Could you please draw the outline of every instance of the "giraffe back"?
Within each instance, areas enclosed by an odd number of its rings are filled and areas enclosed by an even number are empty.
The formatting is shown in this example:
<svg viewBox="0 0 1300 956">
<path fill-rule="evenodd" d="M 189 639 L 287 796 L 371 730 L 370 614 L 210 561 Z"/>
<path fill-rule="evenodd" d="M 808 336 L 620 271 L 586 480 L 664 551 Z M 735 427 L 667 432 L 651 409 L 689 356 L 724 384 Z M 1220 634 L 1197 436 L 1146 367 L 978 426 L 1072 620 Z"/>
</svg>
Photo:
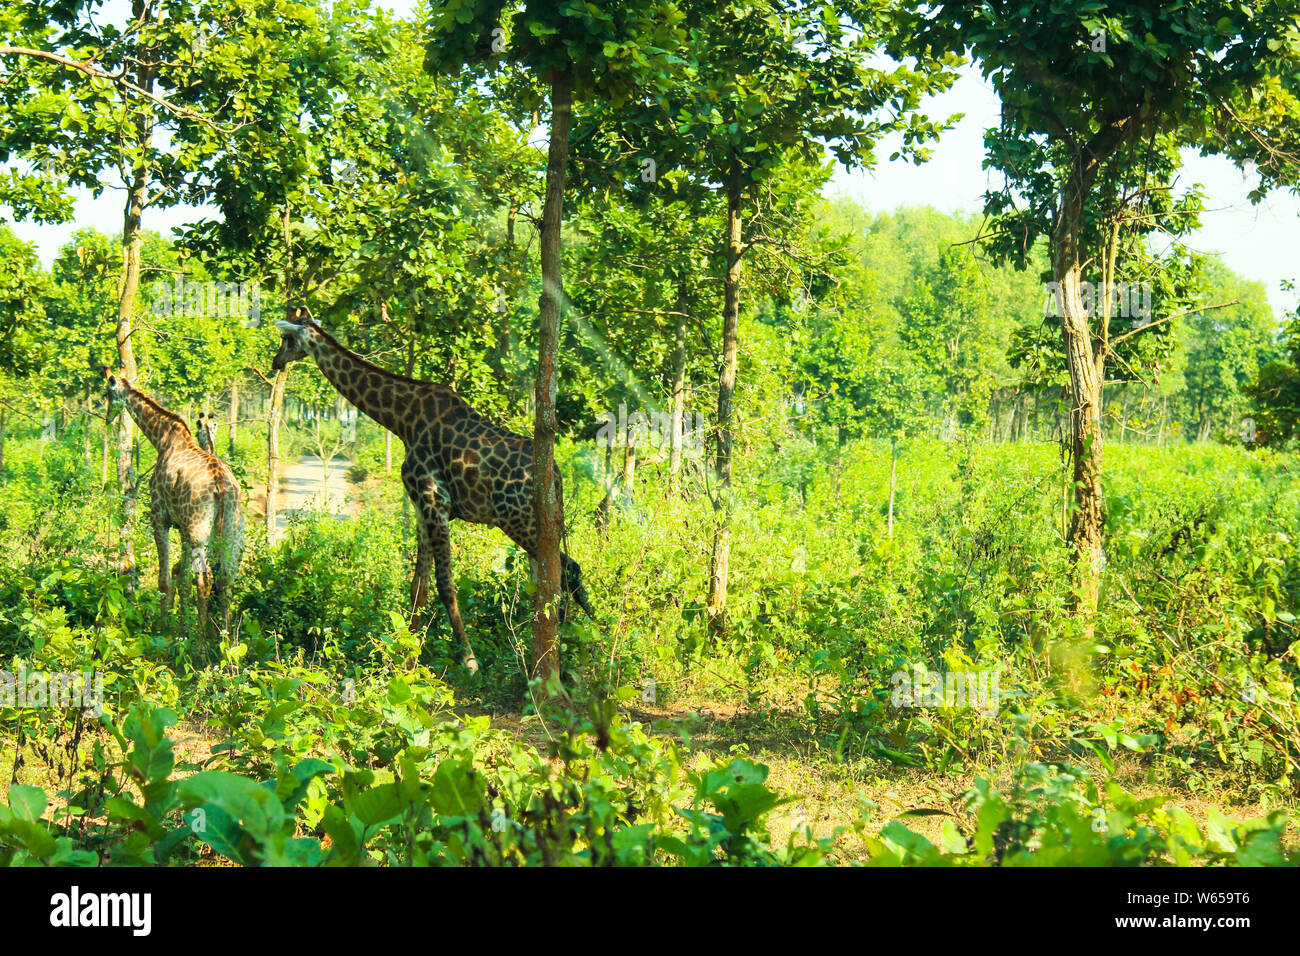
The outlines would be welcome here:
<svg viewBox="0 0 1300 956">
<path fill-rule="evenodd" d="M 244 531 L 240 486 L 229 466 L 217 456 L 205 451 L 192 439 L 172 442 L 160 451 L 151 482 L 154 509 L 161 509 L 169 525 L 180 530 L 183 537 L 204 548 L 209 560 L 224 577 L 233 578 L 242 555 Z"/>
</svg>

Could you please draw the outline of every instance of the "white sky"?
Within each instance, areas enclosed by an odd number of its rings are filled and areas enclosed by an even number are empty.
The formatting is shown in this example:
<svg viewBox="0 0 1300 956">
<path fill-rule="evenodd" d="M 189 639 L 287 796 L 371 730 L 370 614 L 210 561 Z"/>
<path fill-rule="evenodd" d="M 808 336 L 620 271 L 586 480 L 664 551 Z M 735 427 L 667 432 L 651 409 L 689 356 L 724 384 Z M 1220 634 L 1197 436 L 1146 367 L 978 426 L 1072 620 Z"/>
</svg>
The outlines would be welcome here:
<svg viewBox="0 0 1300 956">
<path fill-rule="evenodd" d="M 935 144 L 931 161 L 921 166 L 885 161 L 893 147 L 886 143 L 877 151 L 882 161 L 874 171 L 838 172 L 830 187 L 831 194 L 850 196 L 872 211 L 889 211 L 901 206 L 928 205 L 945 212 L 980 210 L 989 175 L 982 169 L 984 129 L 996 122 L 1000 108 L 995 92 L 971 67 L 949 91 L 932 99 L 925 108 L 933 118 L 964 112 L 964 119 Z M 1256 207 L 1246 198 L 1252 184 L 1229 161 L 1186 154 L 1182 184 L 1203 183 L 1209 208 L 1202 216 L 1202 228 L 1190 238 L 1192 247 L 1202 252 L 1220 255 L 1225 264 L 1242 276 L 1264 282 L 1276 313 L 1297 308 L 1300 294 L 1282 290 L 1282 281 L 1300 278 L 1296 249 L 1300 233 L 1300 197 L 1277 190 Z M 78 228 L 92 227 L 113 235 L 121 229 L 123 195 L 120 188 L 109 188 L 97 200 L 82 191 L 77 197 L 75 221 L 60 225 L 12 224 L 20 238 L 34 242 L 46 264 Z M 171 227 L 203 218 L 212 212 L 185 207 L 149 211 L 145 227 L 166 234 Z M 377 4 L 407 15 L 415 7 L 415 0 L 382 0 Z M 112 11 L 122 0 L 110 0 L 105 11 Z"/>
<path fill-rule="evenodd" d="M 982 168 L 984 130 L 997 123 L 1001 105 L 993 88 L 971 66 L 949 91 L 930 99 L 925 107 L 931 118 L 944 118 L 957 113 L 966 114 L 956 127 L 944 134 L 933 148 L 933 158 L 922 166 L 886 161 L 893 148 L 886 142 L 876 153 L 882 160 L 874 171 L 837 172 L 830 193 L 852 197 L 871 210 L 886 211 L 905 205 L 929 205 L 945 212 L 980 212 L 983 192 L 990 186 L 990 173 Z M 1219 255 L 1226 265 L 1241 276 L 1263 282 L 1277 313 L 1297 308 L 1300 295 L 1282 290 L 1284 280 L 1300 280 L 1300 196 L 1276 189 L 1256 206 L 1247 198 L 1253 183 L 1231 162 L 1222 158 L 1205 158 L 1186 150 L 1179 186 L 1204 185 L 1207 209 L 1201 217 L 1202 227 L 1188 238 L 1188 245 L 1199 252 Z"/>
</svg>

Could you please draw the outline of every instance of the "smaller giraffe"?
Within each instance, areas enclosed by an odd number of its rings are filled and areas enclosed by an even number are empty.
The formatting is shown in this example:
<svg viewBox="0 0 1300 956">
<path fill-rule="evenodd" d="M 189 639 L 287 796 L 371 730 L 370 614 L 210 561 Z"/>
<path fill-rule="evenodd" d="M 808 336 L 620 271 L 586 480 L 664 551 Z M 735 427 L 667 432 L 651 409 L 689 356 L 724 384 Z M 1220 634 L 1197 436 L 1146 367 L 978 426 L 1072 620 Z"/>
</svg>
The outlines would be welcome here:
<svg viewBox="0 0 1300 956">
<path fill-rule="evenodd" d="M 123 373 L 106 372 L 106 397 L 111 409 L 123 405 L 158 452 L 150 483 L 152 496 L 151 521 L 158 554 L 158 586 L 169 614 L 176 591 L 180 591 L 179 614 L 182 632 L 185 626 L 188 574 L 195 571 L 200 630 L 205 642 L 209 637 L 208 598 L 216 594 L 225 628 L 229 628 L 232 590 L 243 547 L 244 519 L 240 503 L 240 486 L 224 461 L 202 448 L 181 417 L 169 411 L 134 386 Z M 181 557 L 174 567 L 169 562 L 169 532 L 174 527 L 181 536 Z"/>
<path fill-rule="evenodd" d="M 193 434 L 200 448 L 211 455 L 216 456 L 216 440 L 217 422 L 214 414 L 200 412 Z"/>
</svg>

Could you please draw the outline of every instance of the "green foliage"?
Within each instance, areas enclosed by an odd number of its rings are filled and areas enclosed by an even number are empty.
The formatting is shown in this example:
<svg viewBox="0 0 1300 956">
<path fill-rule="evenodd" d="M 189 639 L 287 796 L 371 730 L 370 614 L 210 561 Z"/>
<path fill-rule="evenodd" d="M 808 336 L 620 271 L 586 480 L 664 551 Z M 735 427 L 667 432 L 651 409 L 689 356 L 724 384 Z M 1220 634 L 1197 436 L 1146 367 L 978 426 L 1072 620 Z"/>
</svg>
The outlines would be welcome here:
<svg viewBox="0 0 1300 956">
<path fill-rule="evenodd" d="M 546 84 L 554 73 L 571 73 L 576 96 L 581 100 L 593 94 L 621 105 L 662 80 L 681 63 L 677 50 L 684 38 L 683 15 L 676 4 L 665 1 L 642 6 L 610 2 L 578 2 L 508 3 L 503 0 L 439 0 L 431 4 L 425 65 L 432 72 L 458 72 L 464 64 L 495 65 L 499 62 L 518 63 Z"/>
<path fill-rule="evenodd" d="M 34 329 L 45 317 L 42 300 L 48 281 L 31 245 L 18 240 L 7 226 L 0 226 L 0 363 L 7 368 L 9 374 L 27 375 L 39 366 L 41 357 L 36 347 Z"/>
<path fill-rule="evenodd" d="M 1256 436 L 1261 444 L 1283 446 L 1300 437 L 1300 317 L 1293 316 L 1285 331 L 1286 357 L 1263 364 L 1257 371 L 1255 381 L 1249 384 L 1245 390 L 1253 403 L 1253 409 L 1258 419 L 1256 423 Z"/>
<path fill-rule="evenodd" d="M 73 710 L 0 710 L 0 730 L 28 755 L 18 785 L 37 779 L 47 802 L 16 788 L 2 839 L 10 862 L 192 863 L 212 853 L 249 864 L 809 864 L 854 860 L 850 832 L 866 839 L 871 863 L 994 863 L 1275 862 L 1279 820 L 1199 823 L 1067 769 L 1026 770 L 1022 783 L 979 791 L 937 850 L 891 824 L 876 837 L 865 819 L 842 819 L 843 832 L 774 839 L 772 822 L 790 803 L 758 759 L 737 755 L 689 756 L 677 734 L 628 714 L 648 678 L 665 704 L 726 692 L 830 759 L 859 767 L 910 767 L 941 775 L 998 762 L 1011 732 L 1027 747 L 1070 763 L 1124 753 L 1159 780 L 1212 791 L 1230 774 L 1241 796 L 1285 806 L 1300 735 L 1291 644 L 1300 583 L 1290 571 L 1300 531 L 1278 517 L 1300 514 L 1286 458 L 1228 448 L 1118 449 L 1109 487 L 1105 616 L 1094 649 L 1073 649 L 1056 587 L 1066 557 L 1054 546 L 1056 463 L 1048 450 L 910 441 L 900 452 L 896 537 L 882 536 L 890 454 L 884 440 L 858 440 L 821 452 L 790 437 L 807 467 L 745 466 L 733 538 L 732 564 L 744 579 L 726 638 L 709 638 L 700 621 L 705 581 L 693 537 L 712 506 L 694 491 L 656 506 L 653 514 L 616 510 L 603 533 L 586 518 L 601 488 L 581 479 L 582 455 L 565 451 L 570 550 L 585 558 L 587 585 L 600 607 L 620 606 L 626 630 L 612 641 L 603 626 L 565 626 L 565 681 L 584 704 L 564 718 L 547 714 L 542 746 L 459 709 L 462 696 L 516 706 L 525 689 L 516 663 L 527 624 L 526 562 L 510 559 L 487 531 L 457 536 L 462 610 L 479 643 L 486 676 L 464 677 L 440 619 L 427 634 L 408 630 L 403 613 L 407 578 L 396 498 L 350 522 L 302 517 L 272 546 L 254 534 L 237 596 L 239 627 L 224 640 L 218 666 L 193 672 L 185 645 L 163 624 L 156 595 L 69 551 L 96 553 L 98 491 L 75 482 L 55 500 L 58 441 L 36 458 L 37 438 L 20 440 L 5 490 L 43 489 L 28 515 L 9 509 L 0 615 L 0 671 L 104 671 L 103 721 Z M 960 706 L 901 708 L 890 703 L 894 673 L 999 671 L 1003 694 L 993 715 Z M 660 465 L 641 468 L 637 500 L 656 501 Z M 198 761 L 179 728 L 203 727 L 212 746 Z M 1093 830 L 1100 805 L 1111 830 Z"/>
<path fill-rule="evenodd" d="M 140 704 L 119 725 L 103 721 L 124 756 L 102 764 L 98 799 L 116 784 L 117 793 L 98 804 L 88 790 L 75 797 L 88 803 L 42 819 L 49 801 L 40 787 L 11 786 L 8 810 L 0 810 L 0 863 L 7 865 L 162 865 L 192 857 L 201 845 L 242 865 L 765 865 L 818 862 L 829 848 L 828 840 L 771 849 L 763 819 L 784 800 L 763 785 L 768 768 L 743 760 L 683 779 L 674 745 L 650 739 L 639 725 L 616 722 L 604 730 L 600 746 L 592 746 L 590 725 L 578 723 L 553 740 L 551 761 L 529 748 L 503 745 L 484 720 L 448 721 L 437 682 L 417 671 L 393 677 L 386 686 L 369 681 L 351 701 L 318 705 L 300 696 L 312 681 L 310 672 L 294 667 L 251 676 L 279 698 L 264 718 L 280 728 L 247 752 L 223 743 L 232 766 L 259 770 L 257 777 L 221 768 L 180 775 L 167 729 L 177 722 L 174 713 Z M 308 728 L 332 731 L 324 757 L 300 755 Z M 364 738 L 371 742 L 360 766 L 347 746 Z M 108 822 L 84 850 L 91 824 L 101 812 Z M 291 714 L 296 734 L 282 732 Z M 251 768 L 244 754 L 258 754 Z"/>
<path fill-rule="evenodd" d="M 1297 329 L 1280 344 L 1261 288 L 1198 256 L 1150 244 L 1155 229 L 1182 236 L 1211 197 L 1172 189 L 1186 145 L 1256 162 L 1269 183 L 1293 176 L 1245 130 L 1295 139 L 1295 4 L 1279 0 L 1209 16 L 1202 4 L 1046 5 L 439 0 L 410 20 L 355 2 L 194 0 L 126 31 L 75 0 L 50 11 L 0 0 L 0 34 L 104 66 L 106 79 L 30 57 L 7 58 L 0 100 L 0 198 L 17 217 L 68 219 L 71 188 L 102 189 L 109 167 L 141 179 L 149 208 L 186 199 L 216 213 L 178 234 L 76 232 L 47 267 L 5 227 L 0 235 L 0 671 L 14 675 L 96 674 L 105 692 L 97 707 L 0 703 L 0 863 L 8 865 L 737 865 L 1272 865 L 1297 862 L 1288 834 L 1300 767 L 1300 501 L 1292 443 L 1300 429 Z M 568 551 L 580 560 L 597 615 L 560 626 L 564 701 L 547 704 L 528 679 L 529 557 L 490 527 L 454 524 L 454 583 L 483 670 L 465 673 L 439 607 L 409 619 L 414 529 L 399 478 L 404 448 L 364 417 L 353 434 L 334 388 L 307 362 L 288 375 L 282 458 L 345 451 L 360 513 L 345 520 L 304 509 L 275 535 L 253 520 L 218 661 L 200 667 L 190 635 L 163 609 L 147 522 L 131 528 L 140 567 L 119 573 L 108 430 L 97 395 L 115 345 L 122 253 L 142 244 L 131 341 L 147 387 L 175 410 L 237 420 L 218 442 L 256 513 L 266 485 L 272 325 L 189 305 L 184 283 L 259 282 L 263 317 L 303 302 L 345 343 L 388 370 L 450 385 L 477 408 L 524 432 L 534 424 L 536 235 L 545 170 L 534 140 L 547 87 L 575 98 L 563 246 L 567 293 L 557 395 Z M 1069 488 L 1058 444 L 1070 427 L 1058 321 L 1042 309 L 1064 209 L 1078 256 L 1152 291 L 1152 316 L 1098 315 L 1093 342 L 1109 360 L 1101 607 L 1088 633 L 1067 610 Z M 918 208 L 880 214 L 824 198 L 834 165 L 870 166 L 884 137 L 917 161 L 944 126 L 917 112 L 970 46 L 1006 106 L 990 136 L 988 220 Z M 660 443 L 633 443 L 618 496 L 591 438 L 604 411 L 663 412 L 679 391 L 688 415 L 716 407 L 725 285 L 738 308 L 738 383 L 721 428 L 694 435 L 676 476 Z M 729 520 L 731 585 L 725 629 L 707 626 L 709 529 Z M 917 778 L 964 797 L 882 821 L 868 795 Z M 860 791 L 827 825 L 791 819 L 811 775 Z M 120 85 L 150 64 L 169 107 Z M 722 429 L 733 447 L 728 489 L 708 465 Z M 1150 789 L 1224 804 L 1193 818 Z M 147 477 L 156 453 L 143 443 L 131 464 Z M 720 227 L 728 217 L 741 231 L 729 258 Z M 991 699 L 953 696 L 960 685 L 991 689 Z"/>
<path fill-rule="evenodd" d="M 879 837 L 867 841 L 872 855 L 869 865 L 884 866 L 1118 866 L 1187 865 L 1294 866 L 1298 855 L 1284 847 L 1284 835 L 1290 823 L 1285 814 L 1275 813 L 1238 824 L 1213 810 L 1204 830 L 1184 810 L 1168 806 L 1167 797 L 1138 799 L 1110 779 L 1100 788 L 1087 774 L 1069 766 L 1029 763 L 1016 775 L 1006 793 L 998 792 L 987 779 L 979 779 L 965 798 L 973 825 L 968 837 L 952 820 L 945 821 L 941 848 L 897 820 L 884 827 Z"/>
</svg>

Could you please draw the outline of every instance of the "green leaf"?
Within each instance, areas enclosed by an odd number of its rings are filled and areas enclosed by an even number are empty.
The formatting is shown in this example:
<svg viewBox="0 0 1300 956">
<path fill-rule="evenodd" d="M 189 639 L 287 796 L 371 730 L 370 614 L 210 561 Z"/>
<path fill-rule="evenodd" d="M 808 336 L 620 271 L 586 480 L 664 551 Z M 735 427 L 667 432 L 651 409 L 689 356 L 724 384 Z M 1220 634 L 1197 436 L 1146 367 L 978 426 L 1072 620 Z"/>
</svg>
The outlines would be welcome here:
<svg viewBox="0 0 1300 956">
<path fill-rule="evenodd" d="M 47 799 L 43 789 L 34 786 L 17 784 L 10 788 L 8 798 L 9 806 L 18 819 L 33 822 L 39 819 L 43 814 L 47 805 Z"/>
<path fill-rule="evenodd" d="M 405 805 L 396 783 L 391 782 L 355 792 L 347 802 L 348 809 L 363 823 L 370 826 L 386 823 L 401 816 Z"/>
</svg>

